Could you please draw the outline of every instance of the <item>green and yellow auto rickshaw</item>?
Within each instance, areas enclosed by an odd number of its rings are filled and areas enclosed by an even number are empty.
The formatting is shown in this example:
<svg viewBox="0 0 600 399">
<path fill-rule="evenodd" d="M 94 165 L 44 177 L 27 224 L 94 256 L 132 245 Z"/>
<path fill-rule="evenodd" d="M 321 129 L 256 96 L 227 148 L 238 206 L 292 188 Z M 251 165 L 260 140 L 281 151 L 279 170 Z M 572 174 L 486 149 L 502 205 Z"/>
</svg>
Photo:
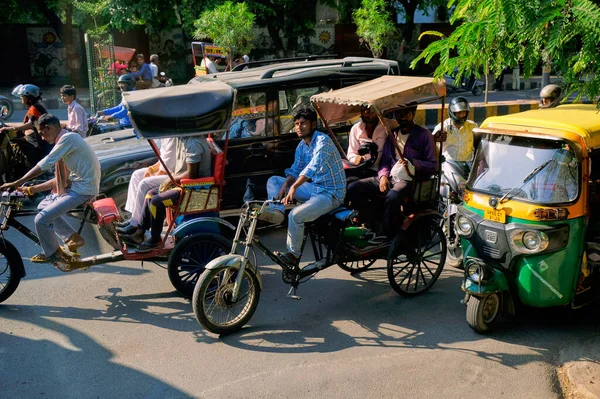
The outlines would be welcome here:
<svg viewBox="0 0 600 399">
<path fill-rule="evenodd" d="M 493 328 L 502 315 L 514 315 L 516 307 L 521 304 L 533 307 L 570 306 L 577 308 L 600 298 L 600 115 L 595 105 L 578 104 L 487 118 L 476 132 L 479 138 L 472 170 L 466 185 L 463 205 L 459 206 L 456 221 L 456 228 L 464 251 L 465 277 L 461 288 L 466 292 L 467 322 L 476 332 L 483 333 Z"/>
</svg>

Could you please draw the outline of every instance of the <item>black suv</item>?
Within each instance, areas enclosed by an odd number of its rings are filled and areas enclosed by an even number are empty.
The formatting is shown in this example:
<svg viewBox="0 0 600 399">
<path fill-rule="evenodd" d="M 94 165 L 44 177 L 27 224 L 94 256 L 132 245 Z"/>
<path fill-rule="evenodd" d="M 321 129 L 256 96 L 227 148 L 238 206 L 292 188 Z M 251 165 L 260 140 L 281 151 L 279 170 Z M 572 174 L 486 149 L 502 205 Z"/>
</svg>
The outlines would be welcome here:
<svg viewBox="0 0 600 399">
<path fill-rule="evenodd" d="M 207 81 L 219 80 L 238 90 L 234 106 L 225 173 L 226 186 L 222 202 L 222 210 L 240 207 L 246 181 L 249 177 L 256 185 L 256 197 L 266 197 L 266 180 L 273 175 L 282 175 L 285 169 L 291 166 L 299 139 L 294 131 L 291 115 L 295 106 L 310 103 L 310 97 L 315 94 L 352 85 L 384 75 L 399 75 L 399 69 L 396 61 L 354 57 L 350 58 L 292 62 L 249 69 L 238 72 L 222 73 L 193 78 L 188 84 L 202 84 Z M 125 130 L 87 138 L 99 156 L 102 170 L 101 192 L 113 197 L 119 206 L 124 207 L 129 179 L 133 170 L 153 164 L 156 160 L 149 144 L 134 137 L 132 130 Z M 340 141 L 346 146 L 349 126 L 338 126 L 336 133 L 340 135 Z M 217 143 L 223 147 L 222 138 L 216 138 Z"/>
</svg>

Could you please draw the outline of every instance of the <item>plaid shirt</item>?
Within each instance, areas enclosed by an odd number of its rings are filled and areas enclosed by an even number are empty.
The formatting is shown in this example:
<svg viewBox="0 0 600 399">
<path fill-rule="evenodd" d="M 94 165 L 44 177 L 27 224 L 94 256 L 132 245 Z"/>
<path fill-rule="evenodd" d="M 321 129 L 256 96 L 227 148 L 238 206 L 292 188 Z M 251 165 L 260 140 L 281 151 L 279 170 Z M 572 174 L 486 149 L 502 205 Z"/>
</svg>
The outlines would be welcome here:
<svg viewBox="0 0 600 399">
<path fill-rule="evenodd" d="M 346 178 L 341 157 L 332 140 L 325 134 L 316 130 L 308 146 L 302 139 L 296 149 L 294 162 L 292 166 L 284 171 L 286 176 L 292 176 L 297 179 L 300 175 L 311 179 L 314 187 L 313 195 L 324 193 L 330 194 L 340 201 L 344 200 L 346 189 Z"/>
</svg>

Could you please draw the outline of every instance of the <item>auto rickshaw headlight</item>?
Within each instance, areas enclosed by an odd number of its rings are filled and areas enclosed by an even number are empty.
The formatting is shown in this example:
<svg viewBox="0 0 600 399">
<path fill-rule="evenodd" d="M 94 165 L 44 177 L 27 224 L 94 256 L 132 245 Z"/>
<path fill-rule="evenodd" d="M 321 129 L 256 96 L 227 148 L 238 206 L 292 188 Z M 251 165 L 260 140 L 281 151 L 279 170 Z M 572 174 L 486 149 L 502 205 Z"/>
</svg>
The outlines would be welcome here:
<svg viewBox="0 0 600 399">
<path fill-rule="evenodd" d="M 512 241 L 515 249 L 522 253 L 536 253 L 541 252 L 547 249 L 549 245 L 549 239 L 547 234 L 541 231 L 533 230 L 520 230 L 512 234 Z"/>
<path fill-rule="evenodd" d="M 463 215 L 459 215 L 456 221 L 457 231 L 458 229 L 459 234 L 466 236 L 469 236 L 473 231 L 473 225 L 470 220 L 470 219 Z"/>
<path fill-rule="evenodd" d="M 471 258 L 466 261 L 465 270 L 467 278 L 476 283 L 484 283 L 491 280 L 493 277 L 494 273 L 492 268 L 481 261 L 478 261 L 472 258 Z"/>
<path fill-rule="evenodd" d="M 539 235 L 534 232 L 530 231 L 529 231 L 524 234 L 522 238 L 523 244 L 527 249 L 532 250 L 536 250 L 539 248 L 541 241 Z"/>
</svg>

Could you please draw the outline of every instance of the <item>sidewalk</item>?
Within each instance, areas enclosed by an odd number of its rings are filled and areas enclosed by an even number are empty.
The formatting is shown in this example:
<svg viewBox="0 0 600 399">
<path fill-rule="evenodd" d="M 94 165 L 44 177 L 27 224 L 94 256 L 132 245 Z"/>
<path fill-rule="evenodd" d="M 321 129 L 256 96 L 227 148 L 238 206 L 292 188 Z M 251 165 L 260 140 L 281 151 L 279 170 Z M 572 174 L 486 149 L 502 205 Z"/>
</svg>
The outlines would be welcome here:
<svg viewBox="0 0 600 399">
<path fill-rule="evenodd" d="M 559 353 L 559 362 L 558 375 L 565 399 L 600 399 L 600 338 L 596 337 L 579 342 L 575 342 L 565 348 L 561 349 Z"/>
</svg>

